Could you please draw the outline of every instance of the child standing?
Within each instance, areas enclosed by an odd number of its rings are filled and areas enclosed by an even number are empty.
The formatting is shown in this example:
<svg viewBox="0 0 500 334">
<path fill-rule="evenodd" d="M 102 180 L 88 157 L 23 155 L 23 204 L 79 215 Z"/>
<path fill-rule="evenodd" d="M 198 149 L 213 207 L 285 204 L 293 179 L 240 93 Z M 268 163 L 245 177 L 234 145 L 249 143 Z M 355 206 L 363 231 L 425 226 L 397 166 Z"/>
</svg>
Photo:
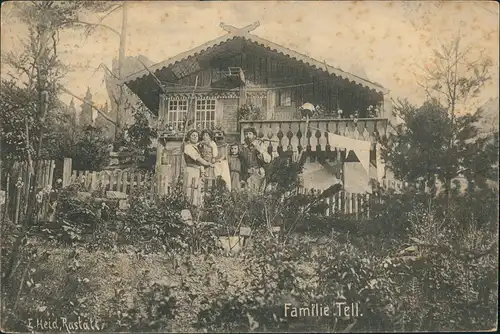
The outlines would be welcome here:
<svg viewBox="0 0 500 334">
<path fill-rule="evenodd" d="M 242 166 L 239 154 L 239 147 L 236 143 L 230 146 L 230 154 L 228 160 L 231 182 L 231 188 L 237 190 L 241 189 L 241 180 Z"/>
</svg>

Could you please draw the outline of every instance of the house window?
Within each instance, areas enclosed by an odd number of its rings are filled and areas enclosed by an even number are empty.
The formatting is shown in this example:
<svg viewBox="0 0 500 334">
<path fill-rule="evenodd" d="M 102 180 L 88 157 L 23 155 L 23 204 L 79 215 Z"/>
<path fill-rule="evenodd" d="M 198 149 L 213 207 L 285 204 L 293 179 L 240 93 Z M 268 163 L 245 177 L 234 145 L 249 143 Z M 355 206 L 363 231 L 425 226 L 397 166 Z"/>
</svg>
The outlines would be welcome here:
<svg viewBox="0 0 500 334">
<path fill-rule="evenodd" d="M 168 112 L 167 117 L 168 123 L 172 125 L 176 130 L 181 131 L 184 124 L 184 120 L 187 113 L 188 105 L 186 100 L 168 100 Z"/>
<path fill-rule="evenodd" d="M 215 125 L 215 121 L 216 99 L 208 99 L 204 100 L 196 100 L 195 120 L 196 126 L 200 126 L 202 128 L 213 128 Z"/>
<path fill-rule="evenodd" d="M 280 90 L 278 91 L 277 92 L 277 96 L 276 103 L 277 101 L 277 106 L 281 106 L 286 107 L 292 106 L 291 90 Z"/>
</svg>

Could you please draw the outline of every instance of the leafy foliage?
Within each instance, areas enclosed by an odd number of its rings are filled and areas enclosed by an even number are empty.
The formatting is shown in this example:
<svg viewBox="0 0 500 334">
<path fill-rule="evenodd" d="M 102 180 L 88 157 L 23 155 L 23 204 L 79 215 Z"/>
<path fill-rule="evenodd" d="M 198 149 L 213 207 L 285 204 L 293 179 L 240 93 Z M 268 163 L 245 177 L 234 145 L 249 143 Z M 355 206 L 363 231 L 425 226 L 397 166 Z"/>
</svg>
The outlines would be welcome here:
<svg viewBox="0 0 500 334">
<path fill-rule="evenodd" d="M 148 198 L 142 195 L 140 191 L 133 195 L 129 200 L 129 207 L 125 213 L 117 218 L 117 226 L 118 232 L 121 237 L 121 244 L 132 245 L 147 252 L 167 251 L 172 252 L 188 252 L 213 251 L 217 248 L 214 227 L 202 224 L 196 219 L 192 222 L 186 222 L 181 215 L 182 210 L 188 209 L 196 215 L 197 209 L 193 207 L 179 185 L 174 191 L 167 195 L 156 198 Z"/>
<path fill-rule="evenodd" d="M 58 314 L 67 315 L 71 314 L 85 318 L 91 317 L 92 293 L 97 287 L 96 282 L 89 279 L 92 263 L 81 263 L 80 251 L 76 250 L 67 251 L 63 254 L 59 253 L 55 255 L 45 247 L 40 249 L 40 245 L 28 242 L 24 246 L 23 252 L 18 265 L 21 270 L 14 272 L 15 284 L 10 286 L 10 279 L 3 282 L 9 282 L 10 290 L 2 289 L 2 298 L 9 307 L 6 318 L 2 317 L 3 322 L 2 327 L 11 329 L 16 328 L 22 331 L 33 330 L 36 324 L 29 320 L 35 314 L 40 317 L 53 317 Z M 51 263 L 60 263 L 55 269 Z M 51 277 L 50 284 L 46 278 Z"/>
<path fill-rule="evenodd" d="M 268 238 L 260 241 L 245 257 L 246 274 L 252 279 L 248 288 L 240 290 L 236 295 L 222 296 L 208 304 L 209 308 L 199 313 L 197 326 L 211 331 L 296 330 L 333 330 L 337 326 L 348 327 L 354 320 L 345 316 L 328 317 L 294 318 L 290 316 L 290 308 L 308 307 L 313 303 L 329 305 L 332 313 L 335 302 L 345 301 L 349 303 L 359 302 L 364 314 L 362 319 L 371 316 L 373 324 L 382 324 L 392 316 L 390 306 L 392 294 L 390 280 L 384 278 L 383 270 L 377 269 L 377 261 L 370 261 L 370 256 L 366 254 L 362 255 L 351 247 L 343 248 L 331 243 L 314 249 L 306 243 L 290 244 L 285 245 Z M 285 314 L 285 303 L 289 306 L 288 314 Z"/>
<path fill-rule="evenodd" d="M 38 230 L 43 237 L 61 244 L 70 245 L 82 244 L 86 242 L 91 242 L 92 237 L 100 234 L 98 231 L 104 222 L 98 213 L 102 207 L 102 203 L 96 200 L 96 197 L 91 196 L 85 198 L 78 194 L 81 187 L 77 184 L 58 191 L 56 201 L 56 218 L 54 223 L 47 223 L 43 225 L 34 227 L 32 231 Z"/>
<path fill-rule="evenodd" d="M 156 128 L 151 125 L 148 117 L 148 112 L 145 107 L 138 108 L 140 109 L 135 109 L 133 115 L 134 119 L 134 123 L 128 127 L 125 131 L 126 135 L 125 141 L 128 149 L 132 151 L 132 154 L 136 157 L 142 156 L 147 159 L 150 153 L 150 147 L 152 143 L 152 139 L 157 137 L 157 132 Z"/>
<path fill-rule="evenodd" d="M 303 162 L 293 162 L 288 158 L 279 158 L 272 161 L 266 168 L 265 186 L 262 192 L 256 193 L 246 190 L 235 191 L 229 192 L 220 178 L 215 186 L 205 197 L 204 219 L 214 222 L 222 227 L 222 232 L 231 235 L 238 232 L 241 225 L 261 230 L 267 230 L 274 226 L 279 226 L 291 232 L 303 228 L 309 229 L 312 224 L 319 223 L 317 227 L 321 227 L 320 217 L 325 208 L 325 204 L 321 202 L 318 195 L 306 194 L 301 194 L 298 190 L 301 184 L 299 174 L 302 170 Z"/>
<path fill-rule="evenodd" d="M 470 181 L 475 181 L 479 185 L 484 185 L 487 178 L 491 177 L 493 166 L 498 159 L 498 154 L 493 153 L 496 141 L 492 142 L 490 138 L 478 138 L 478 130 L 476 124 L 482 114 L 457 116 L 452 120 L 445 109 L 435 101 L 426 102 L 421 107 L 417 108 L 404 101 L 396 108 L 405 122 L 397 127 L 395 134 L 381 139 L 382 147 L 382 157 L 387 162 L 387 166 L 395 173 L 396 177 L 406 181 L 413 182 L 424 180 L 430 187 L 434 187 L 437 178 L 441 182 L 446 183 L 459 176 L 464 175 Z"/>
<path fill-rule="evenodd" d="M 25 89 L 16 86 L 15 82 L 11 81 L 2 80 L 1 90 L 0 88 L 1 97 L 2 111 L 0 114 L 0 119 L 2 126 L 0 129 L 0 137 L 2 141 L 2 160 L 12 160 L 16 158 L 27 159 L 28 149 L 33 156 L 34 152 L 33 145 L 27 146 L 26 127 L 32 135 L 37 132 L 34 129 L 41 126 L 35 117 L 36 113 L 36 103 L 31 93 Z M 30 139 L 34 141 L 35 137 Z"/>
<path fill-rule="evenodd" d="M 260 108 L 254 105 L 250 104 L 245 104 L 238 109 L 238 115 L 240 120 L 257 120 L 262 118 L 260 117 L 262 117 Z"/>
<path fill-rule="evenodd" d="M 304 330 L 335 331 L 444 330 L 489 328 L 494 325 L 496 296 L 496 258 L 491 244 L 494 236 L 487 224 L 495 225 L 494 212 L 480 216 L 472 212 L 465 216 L 459 209 L 473 197 L 465 197 L 452 201 L 457 204 L 452 225 L 442 224 L 443 202 L 416 197 L 412 202 L 412 193 L 398 195 L 386 194 L 384 217 L 377 217 L 374 222 L 386 220 L 396 226 L 404 221 L 404 228 L 391 235 L 386 234 L 390 226 L 377 235 L 372 235 L 372 230 L 359 229 L 351 234 L 337 226 L 337 220 L 329 222 L 334 232 L 321 238 L 305 233 L 296 234 L 293 238 L 282 238 L 282 234 L 273 236 L 265 230 L 256 230 L 250 243 L 234 261 L 239 267 L 230 267 L 221 272 L 214 269 L 215 264 L 224 260 L 218 252 L 208 249 L 209 255 L 195 263 L 177 242 L 168 244 L 179 256 L 175 257 L 180 274 L 176 275 L 163 268 L 161 276 L 168 275 L 172 281 L 181 276 L 186 300 L 181 299 L 172 285 L 136 275 L 141 284 L 134 286 L 112 283 L 116 290 L 109 301 L 112 308 L 106 309 L 105 320 L 114 330 L 165 330 L 171 326 L 180 303 L 197 316 L 195 328 L 211 331 L 300 331 Z M 167 199 L 157 201 L 137 198 L 125 215 L 137 221 L 136 227 L 126 230 L 134 221 L 127 222 L 120 231 L 121 236 L 135 236 L 129 241 L 142 268 L 147 268 L 147 263 L 138 250 L 147 249 L 143 240 L 161 249 L 163 241 L 154 231 L 162 229 L 158 234 L 191 245 L 188 225 L 181 230 L 174 228 L 181 225 L 176 214 L 185 204 L 182 199 L 172 205 Z M 43 295 L 30 295 L 30 303 L 42 306 L 53 305 L 50 310 L 76 311 L 83 314 L 94 307 L 89 301 L 93 293 L 100 293 L 92 279 L 85 284 L 83 274 L 77 274 L 74 287 L 66 291 L 73 304 L 52 301 Z M 358 303 L 361 317 L 340 316 L 296 318 L 284 314 L 284 305 L 291 307 L 305 307 L 313 303 L 330 306 L 333 313 L 335 302 Z M 497 194 L 481 190 L 477 195 L 478 201 L 492 208 Z M 89 267 L 75 256 L 67 265 L 72 268 Z M 235 285 L 234 271 L 241 271 L 242 281 Z M 459 229 L 458 218 L 472 223 Z M 199 241 L 207 243 L 211 239 L 201 235 Z M 168 204 L 172 213 L 160 212 Z M 214 272 L 214 276 L 206 277 L 205 271 Z M 199 283 L 205 280 L 211 282 L 201 287 Z M 31 309 L 22 302 L 23 310 Z M 258 209 L 247 214 L 259 214 Z"/>
<path fill-rule="evenodd" d="M 170 322 L 176 315 L 177 300 L 173 293 L 173 290 L 169 284 L 163 281 L 152 282 L 146 280 L 139 283 L 137 289 L 137 293 L 133 298 L 132 306 L 127 304 L 125 289 L 115 288 L 110 309 L 106 318 L 106 322 L 110 324 L 107 330 L 122 331 L 128 330 L 139 331 L 144 331 L 145 329 L 154 330 L 159 330 L 168 328 Z"/>
<path fill-rule="evenodd" d="M 14 81 L 2 81 L 2 86 L 0 91 L 2 95 L 2 112 L 0 116 L 3 125 L 0 130 L 2 143 L 2 159 L 8 162 L 23 160 L 28 160 L 28 151 L 33 160 L 36 156 L 40 133 L 40 129 L 44 129 L 43 147 L 40 153 L 44 159 L 61 159 L 65 157 L 71 157 L 76 170 L 97 170 L 108 163 L 109 157 L 107 150 L 108 141 L 104 137 L 101 129 L 89 127 L 83 128 L 77 126 L 74 114 L 60 103 L 54 102 L 54 106 L 46 116 L 42 119 L 38 117 L 38 112 L 35 92 L 18 86 Z"/>
<path fill-rule="evenodd" d="M 98 171 L 109 163 L 110 158 L 109 153 L 109 146 L 110 142 L 104 137 L 100 129 L 89 126 L 83 129 L 82 137 L 77 142 L 72 150 L 71 155 L 73 159 L 73 168 L 76 170 L 81 170 Z"/>
</svg>

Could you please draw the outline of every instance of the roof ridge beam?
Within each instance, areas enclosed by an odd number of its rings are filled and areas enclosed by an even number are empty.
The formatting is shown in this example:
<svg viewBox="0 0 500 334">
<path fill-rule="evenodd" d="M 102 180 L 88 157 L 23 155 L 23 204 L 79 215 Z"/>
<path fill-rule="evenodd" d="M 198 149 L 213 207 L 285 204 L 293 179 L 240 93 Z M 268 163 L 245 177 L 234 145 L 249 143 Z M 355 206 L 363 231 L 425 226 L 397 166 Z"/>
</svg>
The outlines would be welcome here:
<svg viewBox="0 0 500 334">
<path fill-rule="evenodd" d="M 248 25 L 241 28 L 237 28 L 231 25 L 228 25 L 223 22 L 220 23 L 220 27 L 224 30 L 230 34 L 237 36 L 243 36 L 247 35 L 258 27 L 259 27 L 261 22 L 257 21 L 253 23 Z"/>
</svg>

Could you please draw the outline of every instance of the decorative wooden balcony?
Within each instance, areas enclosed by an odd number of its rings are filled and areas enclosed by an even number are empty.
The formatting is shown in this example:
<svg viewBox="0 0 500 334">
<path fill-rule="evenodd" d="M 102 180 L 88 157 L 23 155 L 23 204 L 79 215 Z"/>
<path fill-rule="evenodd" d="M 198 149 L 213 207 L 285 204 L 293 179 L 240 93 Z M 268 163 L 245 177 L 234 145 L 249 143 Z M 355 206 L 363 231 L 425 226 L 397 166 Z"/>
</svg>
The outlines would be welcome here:
<svg viewBox="0 0 500 334">
<path fill-rule="evenodd" d="M 376 143 L 376 133 L 382 135 L 386 133 L 388 123 L 388 119 L 376 118 L 361 118 L 356 121 L 349 119 L 313 119 L 309 121 L 309 131 L 306 130 L 306 120 L 256 120 L 240 121 L 241 129 L 241 140 L 245 138 L 243 132 L 245 128 L 253 127 L 257 130 L 259 139 L 269 140 L 269 150 L 273 152 L 280 153 L 286 151 L 299 152 L 304 149 L 312 151 L 332 151 L 336 150 L 335 143 L 329 143 L 328 136 L 328 132 L 354 139 L 364 140 Z"/>
</svg>

